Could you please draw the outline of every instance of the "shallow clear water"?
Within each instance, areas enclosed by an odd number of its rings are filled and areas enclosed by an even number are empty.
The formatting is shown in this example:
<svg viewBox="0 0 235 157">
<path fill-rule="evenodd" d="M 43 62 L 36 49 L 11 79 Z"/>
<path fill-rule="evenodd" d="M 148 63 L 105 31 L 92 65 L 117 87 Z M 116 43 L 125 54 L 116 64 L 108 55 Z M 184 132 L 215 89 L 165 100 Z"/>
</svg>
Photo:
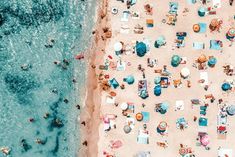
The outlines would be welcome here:
<svg viewBox="0 0 235 157">
<path fill-rule="evenodd" d="M 11 157 L 74 157 L 78 149 L 79 133 L 79 127 L 77 124 L 77 117 L 79 113 L 75 105 L 80 103 L 79 92 L 77 89 L 84 87 L 85 73 L 85 63 L 73 59 L 74 55 L 88 47 L 91 32 L 94 22 L 93 18 L 95 11 L 95 0 L 90 0 L 83 2 L 79 0 L 0 0 L 0 147 L 7 146 L 11 148 Z M 64 59 L 69 60 L 69 65 L 66 65 L 67 69 L 54 65 L 55 60 L 61 61 Z M 38 138 L 44 140 L 45 144 L 38 144 L 34 141 Z M 27 71 L 21 69 L 21 64 L 30 65 Z M 53 39 L 52 47 L 48 47 L 48 40 Z M 62 124 L 56 125 L 55 119 L 61 120 Z M 42 117 L 48 112 L 51 115 L 46 119 Z M 77 84 L 72 82 L 72 78 L 76 78 Z M 35 118 L 34 122 L 29 122 L 29 118 Z M 63 102 L 64 99 L 69 99 L 68 103 Z M 0 153 L 0 157 L 5 156 Z"/>
</svg>

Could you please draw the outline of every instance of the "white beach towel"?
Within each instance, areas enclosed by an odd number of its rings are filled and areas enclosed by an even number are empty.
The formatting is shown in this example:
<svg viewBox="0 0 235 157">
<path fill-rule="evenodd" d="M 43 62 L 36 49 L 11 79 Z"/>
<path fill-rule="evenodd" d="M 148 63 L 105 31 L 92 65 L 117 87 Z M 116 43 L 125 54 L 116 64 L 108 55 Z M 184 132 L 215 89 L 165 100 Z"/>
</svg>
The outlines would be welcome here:
<svg viewBox="0 0 235 157">
<path fill-rule="evenodd" d="M 200 79 L 206 80 L 203 82 L 205 83 L 201 83 L 201 86 L 209 85 L 208 77 L 208 73 L 206 72 L 200 72 Z"/>
<path fill-rule="evenodd" d="M 178 100 L 177 99 L 176 104 L 175 108 L 176 106 L 176 110 L 184 110 L 184 101 L 182 100 Z"/>
<path fill-rule="evenodd" d="M 122 61 L 118 61 L 117 64 L 117 71 L 125 71 L 126 67 L 126 63 L 124 61 L 120 62 Z"/>
<path fill-rule="evenodd" d="M 213 0 L 213 7 L 216 8 L 221 8 L 221 0 Z"/>
<path fill-rule="evenodd" d="M 226 154 L 228 157 L 234 157 L 232 156 L 233 154 L 233 153 L 232 149 L 229 149 L 221 148 L 219 149 L 218 150 L 218 157 L 225 157 Z"/>
<path fill-rule="evenodd" d="M 121 19 L 122 22 L 128 22 L 129 12 L 130 11 L 123 11 L 123 15 Z"/>
<path fill-rule="evenodd" d="M 115 97 L 113 97 L 107 96 L 106 99 L 106 103 L 109 104 L 114 104 L 115 102 Z"/>
</svg>

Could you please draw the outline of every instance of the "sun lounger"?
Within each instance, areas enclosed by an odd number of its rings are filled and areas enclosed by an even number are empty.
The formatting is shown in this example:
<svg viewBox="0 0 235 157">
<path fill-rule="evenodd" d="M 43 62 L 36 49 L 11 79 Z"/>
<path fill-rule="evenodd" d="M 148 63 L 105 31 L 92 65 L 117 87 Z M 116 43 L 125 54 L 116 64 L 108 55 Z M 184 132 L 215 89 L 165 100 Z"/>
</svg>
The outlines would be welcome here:
<svg viewBox="0 0 235 157">
<path fill-rule="evenodd" d="M 200 27 L 200 29 L 199 33 L 205 33 L 206 32 L 207 24 L 205 23 L 198 23 Z"/>
<path fill-rule="evenodd" d="M 218 40 L 210 40 L 210 49 L 217 50 L 221 50 L 222 48 L 222 41 Z"/>
<path fill-rule="evenodd" d="M 148 112 L 141 112 L 143 116 L 143 122 L 147 123 L 148 122 L 149 122 L 150 117 L 150 113 Z"/>
<path fill-rule="evenodd" d="M 205 48 L 205 44 L 202 42 L 194 42 L 193 44 L 193 48 L 196 50 L 201 50 Z"/>
</svg>

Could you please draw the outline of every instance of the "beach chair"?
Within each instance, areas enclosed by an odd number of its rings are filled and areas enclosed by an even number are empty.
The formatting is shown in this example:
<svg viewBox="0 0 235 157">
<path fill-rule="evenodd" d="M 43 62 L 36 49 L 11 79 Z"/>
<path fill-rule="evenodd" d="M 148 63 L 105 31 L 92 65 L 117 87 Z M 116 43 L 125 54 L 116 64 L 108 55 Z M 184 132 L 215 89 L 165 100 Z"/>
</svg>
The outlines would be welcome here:
<svg viewBox="0 0 235 157">
<path fill-rule="evenodd" d="M 154 20 L 152 19 L 147 19 L 146 22 L 147 27 L 149 28 L 154 26 Z"/>
<path fill-rule="evenodd" d="M 193 45 L 193 49 L 197 50 L 201 50 L 205 48 L 205 44 L 202 42 L 194 42 Z"/>
<path fill-rule="evenodd" d="M 215 50 L 221 50 L 223 46 L 222 41 L 218 40 L 210 40 L 210 49 Z"/>
</svg>

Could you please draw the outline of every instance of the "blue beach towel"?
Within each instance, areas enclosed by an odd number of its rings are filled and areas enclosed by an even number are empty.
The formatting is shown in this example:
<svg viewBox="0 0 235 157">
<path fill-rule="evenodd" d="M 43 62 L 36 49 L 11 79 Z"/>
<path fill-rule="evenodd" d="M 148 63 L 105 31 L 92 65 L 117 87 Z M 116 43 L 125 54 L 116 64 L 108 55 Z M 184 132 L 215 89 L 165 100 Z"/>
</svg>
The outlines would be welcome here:
<svg viewBox="0 0 235 157">
<path fill-rule="evenodd" d="M 206 32 L 207 24 L 205 23 L 198 23 L 200 27 L 200 29 L 199 33 L 205 33 Z"/>
<path fill-rule="evenodd" d="M 217 50 L 221 50 L 222 48 L 221 43 L 222 45 L 222 41 L 216 40 L 210 40 L 210 49 Z"/>
<path fill-rule="evenodd" d="M 148 112 L 141 112 L 143 116 L 143 122 L 146 122 L 144 123 L 149 122 L 150 117 L 150 113 Z"/>
</svg>

